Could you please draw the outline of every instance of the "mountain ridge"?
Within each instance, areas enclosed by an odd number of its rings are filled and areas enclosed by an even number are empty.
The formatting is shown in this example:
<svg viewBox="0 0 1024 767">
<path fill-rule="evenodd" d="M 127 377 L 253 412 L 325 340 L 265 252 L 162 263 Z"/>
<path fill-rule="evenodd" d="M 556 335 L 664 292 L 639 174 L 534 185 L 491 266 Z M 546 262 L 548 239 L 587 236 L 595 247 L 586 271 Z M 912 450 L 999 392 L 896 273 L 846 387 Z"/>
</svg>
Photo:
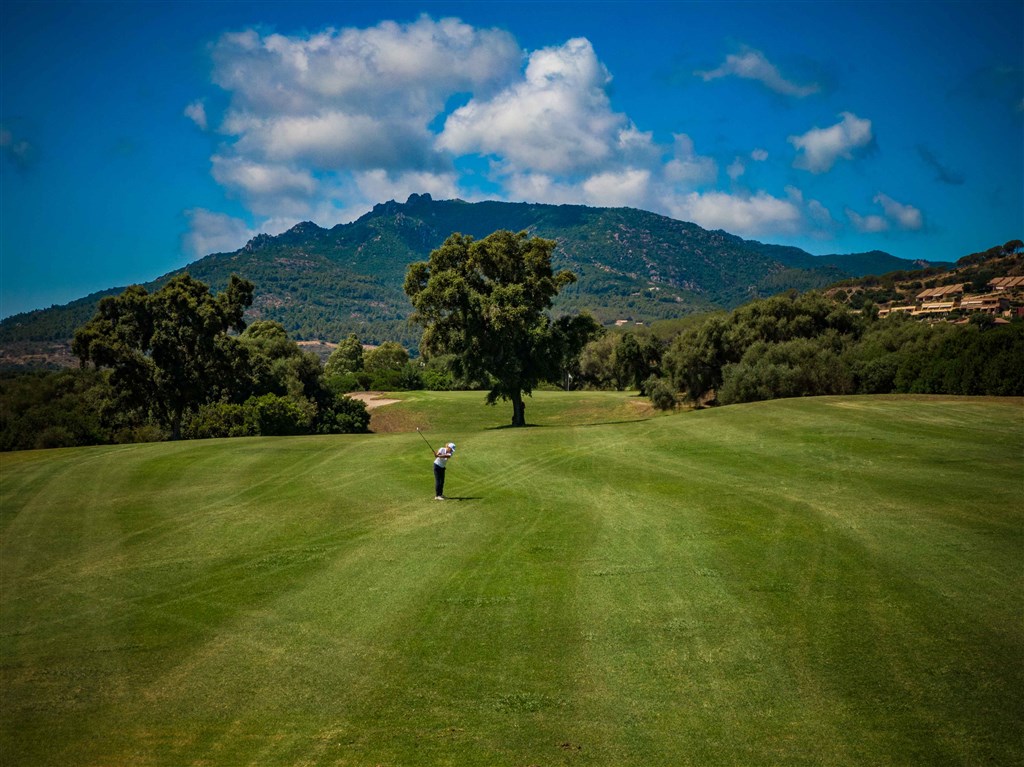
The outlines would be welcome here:
<svg viewBox="0 0 1024 767">
<path fill-rule="evenodd" d="M 920 264 L 881 252 L 816 257 L 798 248 L 761 243 L 640 209 L 491 201 L 435 200 L 428 194 L 412 194 L 404 204 L 390 199 L 352 222 L 324 228 L 306 220 L 278 235 L 258 234 L 236 251 L 210 254 L 142 285 L 152 291 L 183 271 L 219 290 L 233 272 L 256 283 L 256 295 L 247 318 L 280 321 L 295 340 L 337 340 L 352 331 L 369 343 L 395 339 L 415 349 L 420 332 L 406 323 L 411 307 L 401 288 L 408 263 L 427 259 L 429 253 L 455 231 L 480 239 L 501 228 L 555 239 L 554 266 L 574 270 L 580 280 L 560 293 L 553 310 L 557 313 L 589 310 L 605 325 L 620 319 L 645 322 L 709 310 L 733 308 L 747 301 L 789 289 L 807 290 L 864 274 L 868 265 L 891 265 L 892 269 L 913 269 Z M 19 314 L 0 321 L 0 345 L 70 339 L 75 329 L 91 317 L 100 298 L 123 291 L 123 287 L 99 291 L 66 304 Z"/>
</svg>

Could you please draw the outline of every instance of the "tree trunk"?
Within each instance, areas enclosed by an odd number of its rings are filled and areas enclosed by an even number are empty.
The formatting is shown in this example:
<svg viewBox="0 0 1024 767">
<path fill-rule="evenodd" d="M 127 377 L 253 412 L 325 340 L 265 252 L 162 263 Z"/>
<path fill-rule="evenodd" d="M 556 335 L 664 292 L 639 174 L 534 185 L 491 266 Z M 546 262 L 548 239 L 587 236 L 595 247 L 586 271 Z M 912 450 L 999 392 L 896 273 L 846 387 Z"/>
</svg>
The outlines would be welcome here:
<svg viewBox="0 0 1024 767">
<path fill-rule="evenodd" d="M 512 427 L 521 427 L 526 426 L 525 413 L 525 403 L 523 400 L 521 391 L 517 389 L 512 394 L 511 398 L 513 406 Z"/>
</svg>

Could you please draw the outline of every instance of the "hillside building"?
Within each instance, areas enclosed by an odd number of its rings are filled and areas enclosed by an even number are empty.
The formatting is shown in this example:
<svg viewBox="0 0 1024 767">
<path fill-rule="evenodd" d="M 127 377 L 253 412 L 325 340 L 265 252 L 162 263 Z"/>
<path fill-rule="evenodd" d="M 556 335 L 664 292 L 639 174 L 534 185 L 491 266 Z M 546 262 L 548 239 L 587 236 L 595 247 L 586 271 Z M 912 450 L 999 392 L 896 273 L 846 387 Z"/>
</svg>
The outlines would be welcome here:
<svg viewBox="0 0 1024 767">
<path fill-rule="evenodd" d="M 988 284 L 989 293 L 973 294 L 965 293 L 966 284 L 957 284 L 928 288 L 919 292 L 915 297 L 915 303 L 909 304 L 884 306 L 879 308 L 879 316 L 884 317 L 893 314 L 906 314 L 912 316 L 927 316 L 940 317 L 954 312 L 967 313 L 983 313 L 998 317 L 1011 315 L 1011 304 L 1024 293 L 1024 277 L 1003 277 L 991 280 Z"/>
</svg>

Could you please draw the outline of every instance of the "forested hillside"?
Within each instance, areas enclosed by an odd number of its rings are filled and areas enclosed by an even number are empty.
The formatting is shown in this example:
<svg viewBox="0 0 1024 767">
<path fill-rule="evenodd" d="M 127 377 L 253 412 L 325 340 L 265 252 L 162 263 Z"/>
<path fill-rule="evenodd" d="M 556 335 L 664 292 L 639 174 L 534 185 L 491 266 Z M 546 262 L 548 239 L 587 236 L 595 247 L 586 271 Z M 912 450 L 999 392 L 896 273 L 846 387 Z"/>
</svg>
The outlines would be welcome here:
<svg viewBox="0 0 1024 767">
<path fill-rule="evenodd" d="M 352 223 L 325 229 L 307 221 L 278 236 L 259 235 L 236 252 L 212 254 L 144 286 L 152 292 L 183 271 L 219 291 L 235 273 L 258 286 L 248 319 L 278 321 L 295 340 L 338 340 L 353 332 L 371 344 L 393 339 L 415 349 L 420 334 L 406 323 L 411 307 L 401 288 L 407 265 L 424 259 L 454 231 L 480 239 L 497 230 L 525 231 L 557 241 L 553 262 L 556 269 L 569 268 L 577 274 L 578 282 L 564 291 L 553 306 L 556 313 L 588 310 L 604 325 L 620 319 L 648 322 L 721 308 L 727 309 L 789 289 L 821 288 L 842 278 L 868 273 L 883 260 L 887 266 L 913 268 L 918 264 L 877 253 L 817 258 L 799 249 L 768 245 L 636 209 L 493 202 L 434 201 L 427 195 L 412 195 L 406 203 L 386 202 Z M 92 316 L 99 298 L 121 292 L 122 288 L 113 288 L 61 306 L 17 315 L 0 322 L 0 344 L 7 357 L 27 344 L 65 341 Z"/>
</svg>

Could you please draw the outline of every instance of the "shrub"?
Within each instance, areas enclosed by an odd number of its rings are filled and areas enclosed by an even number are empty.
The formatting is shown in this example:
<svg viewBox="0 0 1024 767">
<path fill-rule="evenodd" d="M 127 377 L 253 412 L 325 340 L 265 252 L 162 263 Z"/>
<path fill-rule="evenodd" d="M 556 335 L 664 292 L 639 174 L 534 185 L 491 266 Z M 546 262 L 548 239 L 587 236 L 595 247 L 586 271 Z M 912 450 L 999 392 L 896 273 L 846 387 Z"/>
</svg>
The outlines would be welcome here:
<svg viewBox="0 0 1024 767">
<path fill-rule="evenodd" d="M 674 389 L 668 381 L 656 376 L 652 376 L 644 382 L 644 389 L 647 393 L 653 405 L 660 410 L 671 410 L 675 408 L 676 404 L 676 398 Z"/>
<path fill-rule="evenodd" d="M 252 416 L 251 409 L 241 404 L 218 402 L 201 406 L 183 425 L 183 436 L 188 439 L 197 439 L 249 436 L 257 434 L 255 420 Z"/>
<path fill-rule="evenodd" d="M 330 407 L 321 412 L 317 432 L 326 434 L 345 433 L 364 433 L 368 431 L 370 416 L 363 401 L 342 395 L 335 398 Z"/>
<path fill-rule="evenodd" d="M 259 397 L 250 398 L 245 404 L 248 427 L 255 427 L 255 433 L 266 436 L 279 436 L 305 434 L 310 433 L 316 411 L 315 405 L 307 401 L 270 394 L 266 394 Z"/>
</svg>

